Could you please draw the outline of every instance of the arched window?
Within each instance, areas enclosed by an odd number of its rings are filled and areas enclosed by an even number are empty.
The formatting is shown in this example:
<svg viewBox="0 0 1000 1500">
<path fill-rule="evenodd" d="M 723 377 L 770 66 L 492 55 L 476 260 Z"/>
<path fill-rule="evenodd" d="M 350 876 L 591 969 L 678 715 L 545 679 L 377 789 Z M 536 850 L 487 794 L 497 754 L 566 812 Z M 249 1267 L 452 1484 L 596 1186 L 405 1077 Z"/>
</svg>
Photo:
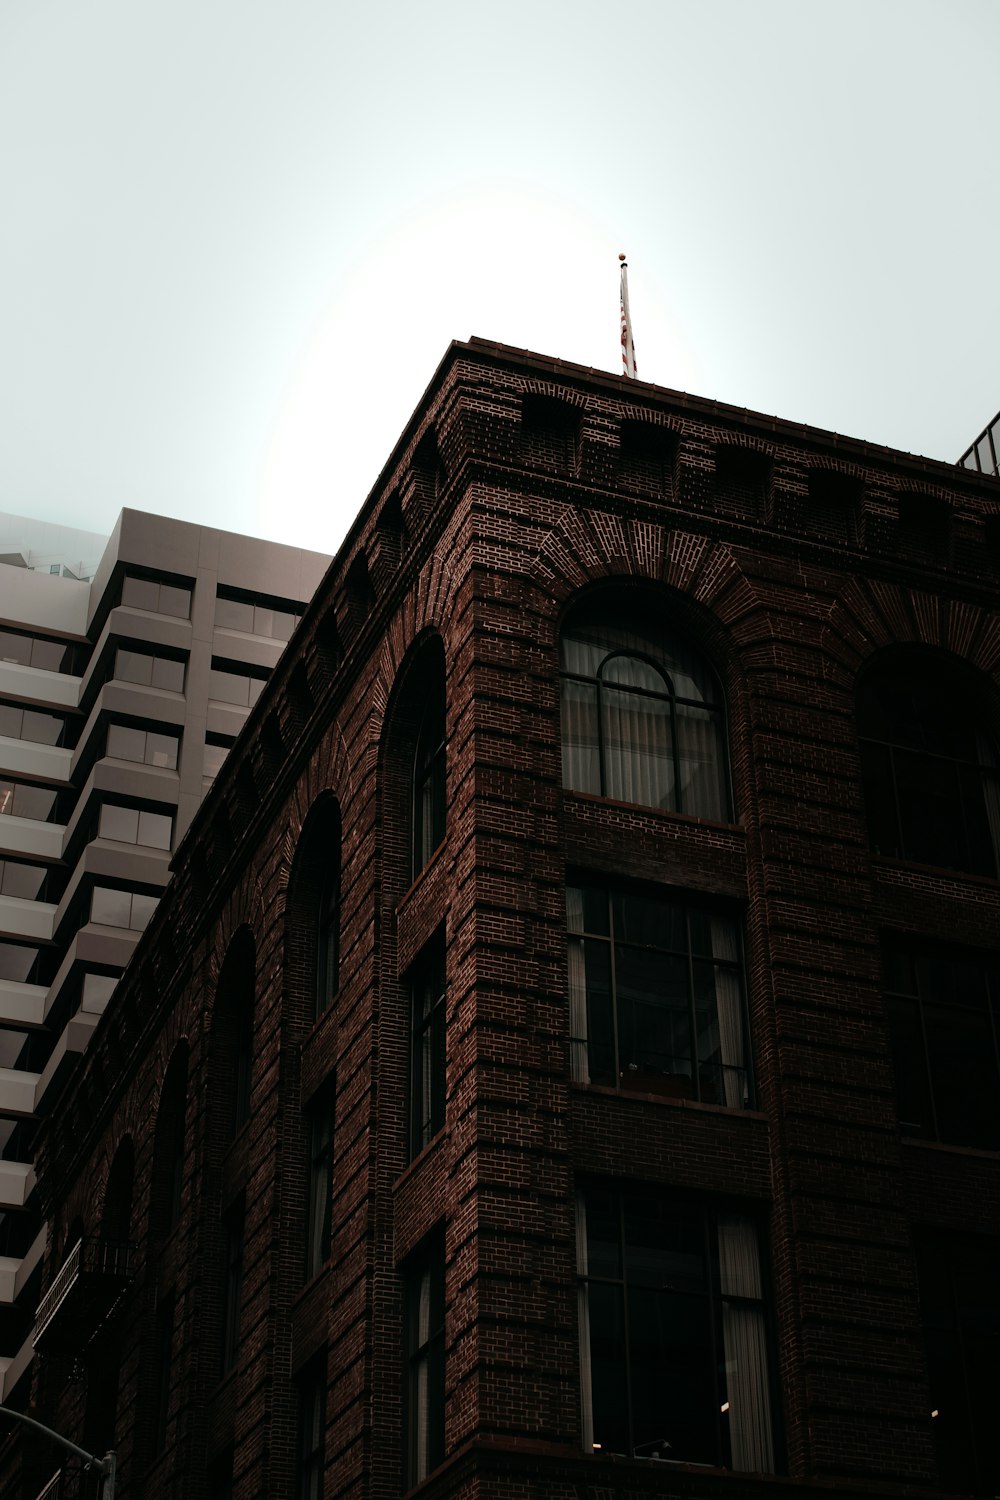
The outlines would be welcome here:
<svg viewBox="0 0 1000 1500">
<path fill-rule="evenodd" d="M 338 804 L 332 795 L 326 793 L 311 810 L 306 820 L 296 857 L 290 885 L 288 913 L 289 973 L 301 974 L 301 999 L 300 1024 L 310 1026 L 330 1007 L 339 987 L 341 863 L 341 820 Z"/>
<path fill-rule="evenodd" d="M 568 789 L 720 820 L 729 819 L 730 809 L 722 695 L 716 677 L 698 651 L 646 610 L 600 603 L 576 609 L 561 634 L 563 785 Z"/>
<path fill-rule="evenodd" d="M 870 842 L 875 851 L 884 855 L 995 877 L 1000 871 L 1000 755 L 975 684 L 930 654 L 914 652 L 865 675 L 858 689 L 858 724 Z"/>
<path fill-rule="evenodd" d="M 417 875 L 427 865 L 431 856 L 445 837 L 445 695 L 443 677 L 435 673 L 421 718 L 415 749 L 413 776 L 413 875 Z"/>
</svg>

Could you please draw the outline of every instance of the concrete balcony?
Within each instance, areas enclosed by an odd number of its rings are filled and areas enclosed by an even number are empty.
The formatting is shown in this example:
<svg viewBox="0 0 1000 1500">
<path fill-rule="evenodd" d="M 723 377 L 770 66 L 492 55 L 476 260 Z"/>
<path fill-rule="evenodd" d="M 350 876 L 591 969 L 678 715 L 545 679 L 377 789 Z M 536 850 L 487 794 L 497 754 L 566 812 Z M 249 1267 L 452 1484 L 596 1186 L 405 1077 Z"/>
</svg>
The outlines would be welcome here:
<svg viewBox="0 0 1000 1500">
<path fill-rule="evenodd" d="M 25 700 L 43 707 L 75 709 L 79 703 L 81 678 L 14 663 L 0 661 L 0 695 Z"/>
<path fill-rule="evenodd" d="M 21 1209 L 25 1207 L 35 1186 L 35 1172 L 32 1164 L 0 1160 L 0 1209 Z"/>
<path fill-rule="evenodd" d="M 0 818 L 0 855 L 22 855 L 29 859 L 40 859 L 46 861 L 58 860 L 61 856 L 65 831 L 64 825 L 3 814 Z"/>
<path fill-rule="evenodd" d="M 48 1291 L 39 1303 L 34 1330 L 34 1347 L 42 1352 L 80 1353 L 108 1317 L 133 1278 L 134 1246 L 130 1243 L 89 1236 L 77 1241 Z"/>
<path fill-rule="evenodd" d="M 50 942 L 53 936 L 53 926 L 56 909 L 55 905 L 24 898 L 0 895 L 0 938 L 7 936 L 38 942 Z"/>
<path fill-rule="evenodd" d="M 0 735 L 0 774 L 29 777 L 37 780 L 44 779 L 51 783 L 68 784 L 73 751 L 63 748 Z"/>
<path fill-rule="evenodd" d="M 17 1029 L 33 1029 L 43 1026 L 46 1012 L 47 988 L 43 986 L 8 980 L 0 980 L 0 1027 L 11 1027 Z"/>
<path fill-rule="evenodd" d="M 80 1011 L 70 1019 L 57 1041 L 41 1074 L 32 1075 L 35 1079 L 32 1107 L 32 1113 L 38 1114 L 45 1113 L 58 1094 L 80 1056 L 85 1052 L 101 1015 Z"/>
<path fill-rule="evenodd" d="M 40 1075 L 36 1073 L 9 1068 L 0 1067 L 0 1116 L 11 1118 L 29 1118 L 35 1113 L 36 1090 Z"/>
<path fill-rule="evenodd" d="M 22 1258 L 0 1257 L 0 1303 L 12 1304 L 16 1301 L 30 1277 L 40 1263 L 47 1245 L 47 1226 L 42 1225 L 27 1253 Z"/>
</svg>

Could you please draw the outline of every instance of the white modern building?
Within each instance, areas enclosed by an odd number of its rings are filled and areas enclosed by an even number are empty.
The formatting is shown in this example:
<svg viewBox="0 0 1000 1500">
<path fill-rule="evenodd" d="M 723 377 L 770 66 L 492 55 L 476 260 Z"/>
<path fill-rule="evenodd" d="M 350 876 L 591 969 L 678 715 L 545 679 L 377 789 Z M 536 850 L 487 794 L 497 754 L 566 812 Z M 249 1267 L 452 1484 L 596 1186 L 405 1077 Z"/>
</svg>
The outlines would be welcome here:
<svg viewBox="0 0 1000 1500">
<path fill-rule="evenodd" d="M 37 1119 L 51 1107 L 74 1060 L 83 1050 L 168 878 L 171 856 L 331 559 L 325 555 L 125 509 L 110 539 L 0 514 L 0 1401 L 16 1404 L 25 1393 L 38 1277 L 46 1230 L 34 1200 L 33 1145 Z"/>
</svg>

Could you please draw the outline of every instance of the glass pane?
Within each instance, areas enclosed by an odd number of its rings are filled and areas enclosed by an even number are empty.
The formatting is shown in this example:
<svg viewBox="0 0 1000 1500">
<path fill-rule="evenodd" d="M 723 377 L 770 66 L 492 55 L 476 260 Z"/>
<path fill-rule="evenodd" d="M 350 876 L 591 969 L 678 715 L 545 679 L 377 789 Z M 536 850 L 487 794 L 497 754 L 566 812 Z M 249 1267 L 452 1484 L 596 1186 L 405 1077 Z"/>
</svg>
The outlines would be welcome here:
<svg viewBox="0 0 1000 1500">
<path fill-rule="evenodd" d="M 652 807 L 674 808 L 676 804 L 669 701 L 638 694 L 614 687 L 604 687 L 601 696 L 601 727 L 603 739 L 604 794 L 614 799 Z"/>
<path fill-rule="evenodd" d="M 21 864 L 8 860 L 0 862 L 0 893 L 21 899 L 33 900 L 38 897 L 44 883 L 47 872 L 44 868 L 28 864 Z"/>
<path fill-rule="evenodd" d="M 134 930 L 143 930 L 152 916 L 157 906 L 157 898 L 136 892 L 131 899 L 131 912 L 129 926 Z"/>
<path fill-rule="evenodd" d="M 116 656 L 115 675 L 116 679 L 142 685 L 151 685 L 154 659 L 148 654 L 119 649 Z"/>
<path fill-rule="evenodd" d="M 160 689 L 175 692 L 183 692 L 184 674 L 184 663 L 167 658 L 155 658 L 153 663 L 152 680 L 152 685 Z"/>
<path fill-rule="evenodd" d="M 933 1138 L 934 1126 L 923 1041 L 916 1002 L 887 997 L 886 1003 L 895 1078 L 898 1116 L 901 1128 L 907 1134 Z"/>
<path fill-rule="evenodd" d="M 706 1298 L 663 1294 L 629 1288 L 629 1328 L 634 1450 L 639 1456 L 660 1453 L 669 1459 L 708 1464 L 718 1462 L 718 1401 L 714 1375 L 715 1359 Z"/>
<path fill-rule="evenodd" d="M 615 1083 L 615 1055 L 611 993 L 610 948 L 609 943 L 591 938 L 583 943 L 586 996 L 586 1022 L 587 1058 L 591 1081 L 606 1083 Z"/>
<path fill-rule="evenodd" d="M 601 791 L 599 741 L 597 723 L 597 690 L 595 685 L 564 679 L 562 685 L 562 707 L 561 718 L 563 786 L 568 789 L 598 795 Z"/>
<path fill-rule="evenodd" d="M 91 912 L 91 920 L 98 924 L 127 928 L 130 922 L 131 904 L 129 893 L 96 886 L 92 893 Z"/>
<path fill-rule="evenodd" d="M 25 665 L 29 665 L 31 656 L 31 643 L 30 638 L 6 631 L 0 631 L 0 660 L 9 663 Z"/>
<path fill-rule="evenodd" d="M 63 721 L 53 715 L 33 710 L 24 710 L 21 731 L 21 738 L 30 742 L 53 746 L 59 744 L 63 729 Z"/>
<path fill-rule="evenodd" d="M 1000 1079 L 990 1019 L 987 1014 L 928 1004 L 924 1010 L 931 1075 L 940 1139 L 953 1144 L 976 1146 L 992 1149 L 1000 1145 Z"/>
<path fill-rule="evenodd" d="M 178 739 L 174 736 L 150 732 L 145 737 L 145 761 L 151 765 L 171 769 L 176 769 L 178 756 Z"/>
<path fill-rule="evenodd" d="M 222 628 L 237 630 L 248 634 L 253 633 L 254 623 L 254 605 L 240 601 L 217 597 L 215 611 L 215 624 Z"/>
<path fill-rule="evenodd" d="M 159 603 L 159 585 L 153 581 L 132 577 L 126 577 L 123 583 L 122 601 L 124 605 L 149 611 L 156 611 Z"/>
<path fill-rule="evenodd" d="M 159 612 L 173 617 L 186 619 L 190 617 L 191 595 L 190 589 L 164 584 L 159 589 Z"/>
<path fill-rule="evenodd" d="M 136 843 L 140 815 L 136 809 L 107 804 L 101 808 L 99 823 L 99 835 L 103 838 L 131 843 Z"/>
<path fill-rule="evenodd" d="M 215 700 L 240 706 L 248 706 L 249 702 L 250 681 L 248 677 L 213 668 L 210 672 L 209 697 Z"/>
<path fill-rule="evenodd" d="M 626 1253 L 626 1274 L 631 1288 L 637 1285 L 688 1293 L 706 1291 L 704 1226 L 701 1214 L 661 1194 L 633 1192 L 623 1195 Z"/>
<path fill-rule="evenodd" d="M 631 1449 L 628 1413 L 628 1385 L 625 1356 L 626 1348 L 621 1289 L 592 1283 L 583 1289 L 586 1300 L 586 1321 L 589 1326 L 590 1346 L 590 1376 L 593 1422 L 593 1441 L 595 1449 L 603 1453 L 629 1454 Z"/>
<path fill-rule="evenodd" d="M 683 812 L 719 821 L 726 820 L 730 814 L 722 726 L 719 713 L 679 703 L 676 708 L 677 748 L 680 782 L 677 806 Z"/>
<path fill-rule="evenodd" d="M 146 847 L 169 850 L 172 836 L 172 816 L 145 811 L 138 814 L 138 823 L 137 842 Z"/>
<path fill-rule="evenodd" d="M 146 735 L 144 731 L 125 726 L 112 724 L 108 729 L 107 752 L 109 756 L 140 763 L 145 759 L 146 745 Z"/>
<path fill-rule="evenodd" d="M 21 729 L 23 718 L 23 710 L 4 704 L 0 704 L 0 734 L 8 738 L 17 739 L 21 738 Z"/>
</svg>

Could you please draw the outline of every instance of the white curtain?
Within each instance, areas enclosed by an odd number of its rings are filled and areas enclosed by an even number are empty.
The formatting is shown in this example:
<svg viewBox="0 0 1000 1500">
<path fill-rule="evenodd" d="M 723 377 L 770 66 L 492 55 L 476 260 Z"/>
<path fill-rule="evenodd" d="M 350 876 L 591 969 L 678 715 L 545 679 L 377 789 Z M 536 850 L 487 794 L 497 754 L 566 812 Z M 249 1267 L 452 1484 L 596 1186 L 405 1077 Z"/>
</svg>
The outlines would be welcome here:
<svg viewBox="0 0 1000 1500">
<path fill-rule="evenodd" d="M 583 891 L 568 887 L 566 895 L 567 904 L 568 952 L 569 1024 L 572 1078 L 583 1083 L 590 1082 L 588 1047 L 587 999 L 584 941 L 571 935 L 583 932 Z"/>
<path fill-rule="evenodd" d="M 773 1438 L 762 1286 L 756 1232 L 752 1222 L 740 1215 L 720 1214 L 718 1221 L 718 1238 L 727 1410 L 732 1468 L 754 1472 L 773 1472 Z"/>
<path fill-rule="evenodd" d="M 676 728 L 680 783 L 679 809 L 684 812 L 720 821 L 728 818 L 728 798 L 725 785 L 725 763 L 721 719 L 717 712 L 682 703 L 676 703 Z"/>
<path fill-rule="evenodd" d="M 669 701 L 665 680 L 649 664 L 632 657 L 619 656 L 611 659 L 602 670 L 601 700 L 605 786 L 606 795 L 620 800 L 647 806 L 671 808 L 676 805 Z"/>
<path fill-rule="evenodd" d="M 714 979 L 717 1005 L 724 1098 L 725 1104 L 731 1108 L 744 1108 L 748 1101 L 746 1068 L 745 1063 L 741 984 L 737 964 L 739 955 L 736 929 L 732 923 L 713 917 L 711 921 L 711 941 L 713 957 L 735 965 L 732 969 L 716 966 Z"/>
<path fill-rule="evenodd" d="M 599 795 L 601 791 L 601 775 L 597 723 L 597 685 L 567 679 L 562 682 L 561 707 L 563 769 L 563 785 L 568 789 Z"/>
</svg>

